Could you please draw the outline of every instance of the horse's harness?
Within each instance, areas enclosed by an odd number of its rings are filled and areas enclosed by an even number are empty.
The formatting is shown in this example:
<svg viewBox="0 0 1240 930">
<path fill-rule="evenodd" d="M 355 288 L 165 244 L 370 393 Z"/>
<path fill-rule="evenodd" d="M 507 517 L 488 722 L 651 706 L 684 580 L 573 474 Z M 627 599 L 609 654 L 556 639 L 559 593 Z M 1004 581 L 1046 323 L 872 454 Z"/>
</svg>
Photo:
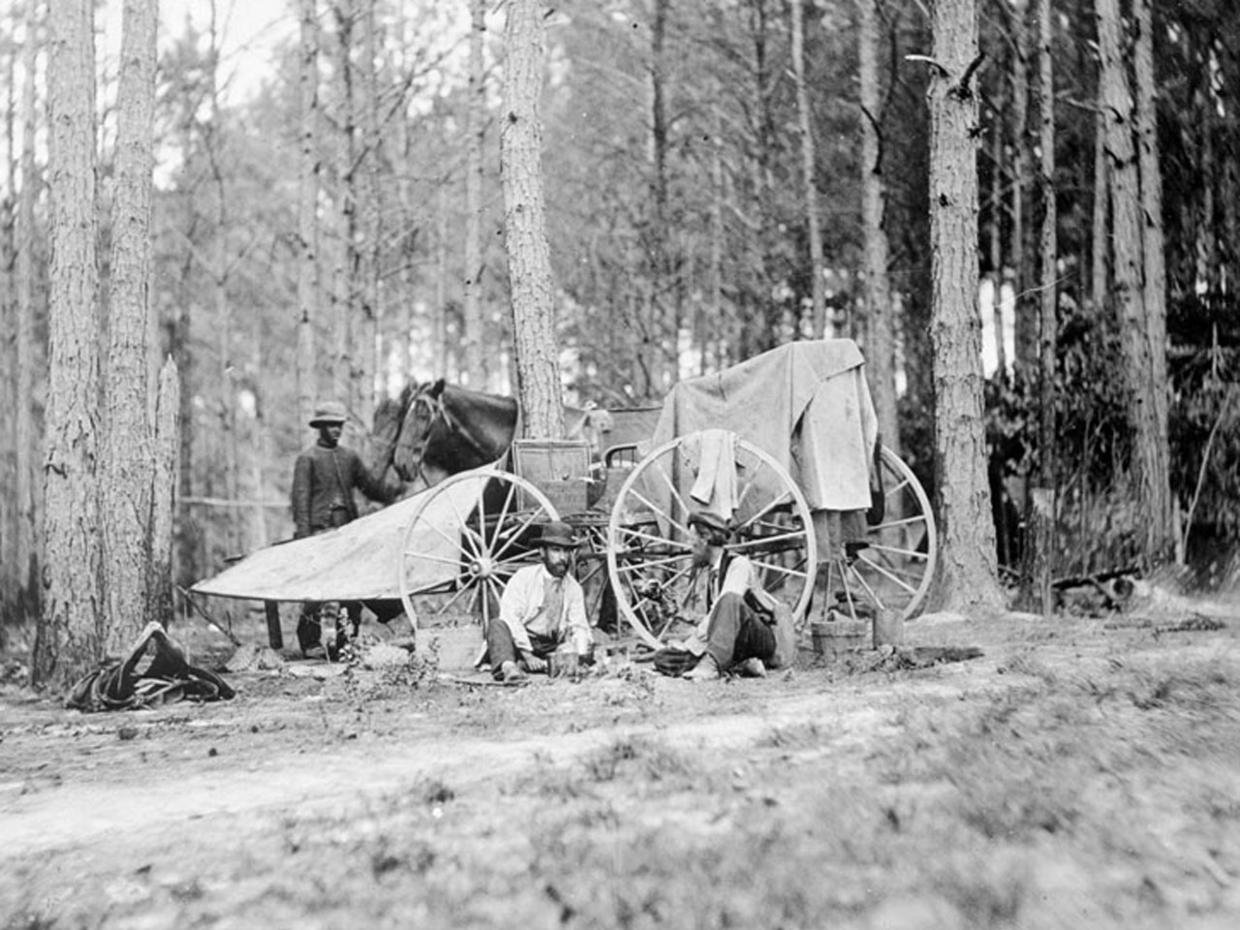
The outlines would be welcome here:
<svg viewBox="0 0 1240 930">
<path fill-rule="evenodd" d="M 423 472 L 423 460 L 425 456 L 426 441 L 437 418 L 442 420 L 448 430 L 462 437 L 480 453 L 485 456 L 489 454 L 484 446 L 464 422 L 453 415 L 444 402 L 442 392 L 433 398 L 425 393 L 420 392 L 415 394 L 411 400 L 411 413 L 421 407 L 426 410 L 426 426 L 422 436 L 423 442 L 422 453 L 418 456 L 411 481 L 415 482 L 420 477 L 429 487 L 429 482 Z"/>
</svg>

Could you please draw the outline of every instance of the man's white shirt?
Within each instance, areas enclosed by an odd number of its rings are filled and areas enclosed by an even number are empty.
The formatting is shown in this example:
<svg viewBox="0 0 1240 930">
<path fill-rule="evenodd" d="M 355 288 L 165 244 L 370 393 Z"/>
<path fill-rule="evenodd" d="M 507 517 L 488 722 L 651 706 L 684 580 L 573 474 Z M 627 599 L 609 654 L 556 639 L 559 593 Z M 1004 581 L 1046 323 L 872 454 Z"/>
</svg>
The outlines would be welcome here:
<svg viewBox="0 0 1240 930">
<path fill-rule="evenodd" d="M 541 563 L 520 569 L 509 580 L 501 597 L 499 619 L 509 627 L 517 650 L 529 651 L 531 647 L 529 632 L 571 642 L 580 656 L 588 652 L 592 638 L 586 615 L 583 590 L 579 582 L 569 573 L 563 577 L 563 596 L 558 617 L 547 617 L 544 608 L 548 586 L 556 580 Z"/>
</svg>

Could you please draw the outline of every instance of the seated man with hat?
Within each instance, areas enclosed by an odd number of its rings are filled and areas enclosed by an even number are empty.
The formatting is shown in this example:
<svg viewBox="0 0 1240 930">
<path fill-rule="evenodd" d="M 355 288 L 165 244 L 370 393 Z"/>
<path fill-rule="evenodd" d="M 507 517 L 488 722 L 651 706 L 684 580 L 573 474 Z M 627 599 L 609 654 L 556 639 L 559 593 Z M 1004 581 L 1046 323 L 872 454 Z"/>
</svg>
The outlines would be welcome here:
<svg viewBox="0 0 1240 930">
<path fill-rule="evenodd" d="M 318 431 L 317 442 L 298 456 L 295 463 L 291 499 L 295 538 L 302 538 L 349 523 L 359 516 L 353 489 L 361 490 L 367 498 L 380 503 L 389 503 L 399 495 L 400 487 L 388 487 L 371 475 L 358 453 L 341 445 L 340 441 L 347 415 L 345 405 L 335 401 L 324 401 L 317 405 L 308 425 Z M 321 603 L 305 602 L 297 629 L 298 642 L 304 655 L 321 645 Z M 361 603 L 349 602 L 345 606 L 354 637 L 360 620 Z"/>
<path fill-rule="evenodd" d="M 756 582 L 751 561 L 745 556 L 728 554 L 725 547 L 734 534 L 730 522 L 714 511 L 700 510 L 691 514 L 688 521 L 693 562 L 697 568 L 706 570 L 708 611 L 693 634 L 679 646 L 698 657 L 698 661 L 683 677 L 693 681 L 718 679 L 724 671 L 734 670 L 743 674 L 764 676 L 767 668 L 778 668 L 790 665 L 795 655 L 796 636 L 790 611 Z"/>
<path fill-rule="evenodd" d="M 572 554 L 578 543 L 569 524 L 553 520 L 541 526 L 538 541 L 542 563 L 521 568 L 508 581 L 501 598 L 498 616 L 491 620 L 486 636 L 489 660 L 495 680 L 509 682 L 523 679 L 526 672 L 547 672 L 549 656 L 558 651 L 572 651 L 579 659 L 588 656 L 593 642 L 585 611 L 584 593 L 580 584 L 569 572 Z"/>
</svg>

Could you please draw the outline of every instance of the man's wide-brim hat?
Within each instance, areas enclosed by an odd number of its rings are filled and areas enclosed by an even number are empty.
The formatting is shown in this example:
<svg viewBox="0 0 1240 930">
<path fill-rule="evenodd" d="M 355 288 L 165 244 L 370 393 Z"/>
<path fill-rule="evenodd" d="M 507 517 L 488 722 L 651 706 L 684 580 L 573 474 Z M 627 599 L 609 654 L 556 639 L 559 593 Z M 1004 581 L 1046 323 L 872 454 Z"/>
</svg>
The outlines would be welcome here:
<svg viewBox="0 0 1240 930">
<path fill-rule="evenodd" d="M 347 420 L 347 411 L 342 403 L 334 401 L 324 401 L 317 405 L 309 424 L 313 429 L 327 425 L 337 425 L 344 424 Z"/>
<path fill-rule="evenodd" d="M 705 529 L 726 535 L 731 533 L 732 528 L 729 521 L 721 515 L 715 512 L 706 510 L 697 510 L 690 515 L 688 521 L 690 527 L 699 526 Z"/>
<path fill-rule="evenodd" d="M 576 537 L 571 527 L 566 523 L 558 521 L 551 521 L 541 526 L 538 543 L 541 546 L 553 546 L 563 548 L 575 548 L 579 545 L 579 541 Z"/>
</svg>

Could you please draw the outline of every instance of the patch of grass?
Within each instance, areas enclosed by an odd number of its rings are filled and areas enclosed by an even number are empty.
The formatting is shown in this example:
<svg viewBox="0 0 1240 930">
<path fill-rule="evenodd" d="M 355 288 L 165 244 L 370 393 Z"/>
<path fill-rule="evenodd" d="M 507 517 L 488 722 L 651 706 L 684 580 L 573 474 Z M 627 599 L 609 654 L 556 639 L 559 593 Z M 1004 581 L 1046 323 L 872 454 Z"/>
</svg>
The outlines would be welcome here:
<svg viewBox="0 0 1240 930">
<path fill-rule="evenodd" d="M 1232 669 L 1217 660 L 1190 662 L 1178 667 L 1134 670 L 1132 687 L 1128 695 L 1134 705 L 1143 711 L 1158 708 L 1189 710 L 1220 709 L 1228 704 L 1236 706 L 1235 696 L 1240 682 Z"/>
<path fill-rule="evenodd" d="M 609 782 L 621 777 L 639 777 L 647 781 L 654 781 L 691 776 L 697 767 L 689 756 L 657 740 L 639 736 L 634 737 L 624 736 L 586 755 L 581 762 L 588 780 L 595 782 Z"/>
<path fill-rule="evenodd" d="M 811 721 L 779 726 L 774 727 L 757 741 L 756 746 L 762 748 L 786 749 L 819 745 L 827 739 L 828 735 L 824 733 L 818 723 Z"/>
</svg>

